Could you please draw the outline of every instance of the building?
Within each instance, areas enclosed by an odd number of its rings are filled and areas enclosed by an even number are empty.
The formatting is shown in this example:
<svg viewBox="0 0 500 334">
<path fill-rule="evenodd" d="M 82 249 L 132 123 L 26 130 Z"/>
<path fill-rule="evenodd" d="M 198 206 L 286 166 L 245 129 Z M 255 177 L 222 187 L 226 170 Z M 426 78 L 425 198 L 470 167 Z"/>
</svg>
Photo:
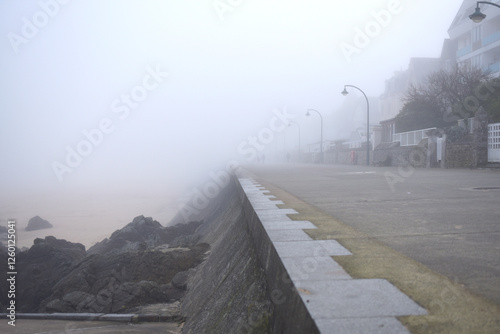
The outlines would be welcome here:
<svg viewBox="0 0 500 334">
<path fill-rule="evenodd" d="M 482 68 L 485 72 L 489 72 L 495 77 L 500 77 L 500 8 L 486 4 L 480 4 L 481 12 L 485 14 L 486 18 L 480 23 L 475 23 L 468 18 L 475 10 L 477 1 L 473 0 L 465 0 L 450 27 L 448 31 L 451 39 L 457 43 L 456 58 L 456 63 L 470 67 Z M 500 0 L 493 0 L 492 2 L 500 5 Z"/>
<path fill-rule="evenodd" d="M 440 58 L 412 58 L 406 71 L 396 72 L 392 78 L 386 80 L 384 93 L 380 97 L 382 119 L 381 123 L 381 142 L 392 142 L 395 131 L 394 117 L 402 110 L 404 103 L 404 96 L 411 84 L 419 86 L 433 72 L 441 70 L 451 70 L 455 65 L 480 68 L 496 77 L 500 77 L 500 8 L 486 4 L 481 4 L 480 9 L 487 17 L 480 23 L 475 23 L 468 17 L 475 12 L 477 0 L 464 0 L 448 31 L 450 38 L 444 41 Z M 500 0 L 490 2 L 500 4 Z"/>
<path fill-rule="evenodd" d="M 411 58 L 409 65 L 407 70 L 396 72 L 392 78 L 386 80 L 384 93 L 380 96 L 381 114 L 381 142 L 391 142 L 395 131 L 395 123 L 394 119 L 402 109 L 404 105 L 404 97 L 411 85 L 418 86 L 425 82 L 426 78 L 432 73 L 440 70 L 446 61 L 443 57 L 437 58 Z M 448 49 L 451 43 L 446 42 L 443 47 L 442 55 L 449 55 Z"/>
</svg>

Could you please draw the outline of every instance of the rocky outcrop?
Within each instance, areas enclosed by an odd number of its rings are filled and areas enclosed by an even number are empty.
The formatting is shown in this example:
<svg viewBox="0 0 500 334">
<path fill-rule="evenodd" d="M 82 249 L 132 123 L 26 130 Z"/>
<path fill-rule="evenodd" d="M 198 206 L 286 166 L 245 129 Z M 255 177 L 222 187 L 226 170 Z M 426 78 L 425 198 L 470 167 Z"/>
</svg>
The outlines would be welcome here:
<svg viewBox="0 0 500 334">
<path fill-rule="evenodd" d="M 181 237 L 195 239 L 194 235 L 196 228 L 202 224 L 201 222 L 192 222 L 164 228 L 159 222 L 155 221 L 150 217 L 138 216 L 130 223 L 123 228 L 116 231 L 109 237 L 89 248 L 88 255 L 99 254 L 106 254 L 110 255 L 133 251 L 138 251 L 152 248 L 171 243 Z M 178 243 L 171 247 L 178 247 Z M 189 244 L 194 246 L 195 242 Z"/>
<path fill-rule="evenodd" d="M 112 233 L 111 236 L 89 248 L 88 255 L 97 254 L 118 254 L 126 252 L 143 250 L 164 244 L 166 243 L 167 235 L 163 227 L 159 222 L 155 221 L 150 217 L 138 216 L 130 223 L 123 228 Z"/>
<path fill-rule="evenodd" d="M 193 234 L 202 223 L 194 222 L 165 228 L 158 222 L 149 217 L 139 216 L 123 228 L 114 232 L 111 236 L 98 243 L 86 251 L 83 245 L 57 239 L 52 236 L 35 240 L 33 245 L 28 251 L 18 252 L 17 259 L 18 277 L 18 286 L 22 287 L 16 297 L 19 312 L 76 312 L 119 313 L 150 304 L 167 304 L 178 301 L 184 296 L 188 278 L 193 268 L 203 262 L 209 252 L 209 245 L 205 243 L 198 243 L 199 236 Z M 5 294 L 0 295 L 0 305 L 5 305 Z"/>
<path fill-rule="evenodd" d="M 82 244 L 57 239 L 51 235 L 43 239 L 38 238 L 34 240 L 33 246 L 27 251 L 17 253 L 18 286 L 23 288 L 18 290 L 16 297 L 21 312 L 32 312 L 37 310 L 40 302 L 52 293 L 53 288 L 61 278 L 69 274 L 73 268 L 74 264 L 86 257 L 85 248 Z"/>
<path fill-rule="evenodd" d="M 45 220 L 38 216 L 35 216 L 30 219 L 26 228 L 25 229 L 26 231 L 30 231 L 44 229 L 52 228 L 53 226 L 51 223 L 46 220 Z"/>
<path fill-rule="evenodd" d="M 173 278 L 180 273 L 196 266 L 204 260 L 208 245 L 201 244 L 189 249 L 182 249 L 150 250 L 138 252 L 128 252 L 112 255 L 103 255 L 97 254 L 88 256 L 77 264 L 70 274 L 63 278 L 54 286 L 52 294 L 41 303 L 39 311 L 44 312 L 81 312 L 114 313 L 126 312 L 130 309 L 142 305 L 172 302 L 180 300 L 184 293 L 182 285 L 172 282 Z"/>
</svg>

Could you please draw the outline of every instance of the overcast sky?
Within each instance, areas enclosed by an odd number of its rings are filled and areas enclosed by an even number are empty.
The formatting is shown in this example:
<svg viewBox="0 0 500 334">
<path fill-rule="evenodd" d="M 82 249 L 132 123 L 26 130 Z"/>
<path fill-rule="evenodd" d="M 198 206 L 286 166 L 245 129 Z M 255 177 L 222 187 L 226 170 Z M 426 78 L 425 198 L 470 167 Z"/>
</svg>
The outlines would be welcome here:
<svg viewBox="0 0 500 334">
<path fill-rule="evenodd" d="M 345 83 L 361 87 L 367 95 L 377 97 L 383 92 L 384 82 L 394 71 L 407 69 L 410 57 L 438 57 L 449 27 L 462 2 L 458 0 L 425 1 L 393 0 L 371 1 L 225 0 L 155 1 L 105 0 L 44 0 L 38 1 L 0 0 L 0 90 L 0 115 L 1 189 L 71 189 L 84 186 L 91 189 L 134 187 L 138 185 L 173 187 L 190 177 L 221 168 L 232 159 L 244 161 L 252 156 L 252 147 L 273 145 L 267 142 L 252 143 L 249 137 L 261 135 L 293 138 L 298 130 L 282 126 L 291 118 L 305 129 L 318 125 L 317 120 L 303 116 L 307 108 L 313 108 L 327 115 L 340 106 L 345 99 L 340 93 Z M 303 145 L 317 133 L 303 135 Z"/>
</svg>

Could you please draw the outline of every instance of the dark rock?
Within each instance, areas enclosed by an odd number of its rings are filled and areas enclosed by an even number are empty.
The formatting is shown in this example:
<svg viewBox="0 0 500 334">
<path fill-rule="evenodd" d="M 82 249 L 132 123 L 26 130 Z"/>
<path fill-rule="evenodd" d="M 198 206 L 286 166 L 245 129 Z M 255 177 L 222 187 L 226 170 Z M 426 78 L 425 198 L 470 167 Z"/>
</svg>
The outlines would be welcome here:
<svg viewBox="0 0 500 334">
<path fill-rule="evenodd" d="M 85 248 L 82 244 L 69 242 L 65 240 L 57 239 L 53 236 L 49 236 L 44 239 L 35 238 L 34 245 L 27 251 L 18 253 L 16 258 L 17 262 L 17 285 L 22 288 L 16 294 L 16 298 L 19 302 L 19 311 L 24 312 L 34 312 L 42 300 L 52 294 L 52 289 L 60 279 L 70 273 L 73 267 L 77 262 L 85 257 Z"/>
<path fill-rule="evenodd" d="M 53 293 L 40 303 L 39 312 L 101 312 L 108 313 L 127 312 L 130 308 L 153 303 L 164 303 L 179 300 L 184 294 L 184 289 L 178 288 L 182 275 L 177 278 L 176 285 L 170 283 L 176 275 L 198 265 L 204 260 L 208 245 L 202 244 L 190 249 L 167 249 L 163 251 L 128 252 L 117 254 L 99 254 L 89 255 L 78 263 L 70 273 L 53 286 Z"/>
<path fill-rule="evenodd" d="M 155 221 L 150 217 L 138 216 L 130 223 L 123 228 L 114 232 L 111 236 L 89 248 L 87 255 L 98 254 L 118 254 L 131 251 L 141 251 L 150 250 L 158 246 L 175 242 L 173 247 L 190 247 L 195 245 L 200 237 L 193 235 L 202 222 L 191 222 L 184 224 L 179 224 L 164 228 L 159 222 Z"/>
<path fill-rule="evenodd" d="M 84 245 L 73 243 L 50 236 L 43 239 L 36 238 L 33 245 L 28 251 L 18 252 L 18 286 L 23 286 L 15 297 L 20 312 L 79 312 L 106 313 L 127 312 L 132 308 L 148 304 L 169 303 L 180 300 L 184 296 L 190 269 L 195 267 L 204 261 L 210 246 L 205 243 L 197 244 L 199 236 L 195 233 L 202 222 L 196 222 L 164 228 L 161 224 L 151 218 L 139 216 L 123 228 L 114 232 L 110 237 L 93 246 L 86 253 Z M 3 283 L 0 287 L 0 306 L 7 305 L 6 294 Z M 0 259 L 6 258 L 6 253 L 0 250 Z M 171 242 L 178 248 L 168 247 Z"/>
<path fill-rule="evenodd" d="M 166 242 L 170 244 L 176 239 L 182 236 L 186 236 L 195 235 L 199 227 L 203 225 L 203 221 L 193 221 L 186 223 L 180 223 L 173 226 L 169 226 L 164 229 L 167 235 Z"/>
<path fill-rule="evenodd" d="M 186 290 L 187 286 L 188 278 L 189 280 L 190 275 L 194 273 L 194 269 L 191 269 L 187 271 L 178 272 L 172 279 L 171 284 L 175 287 L 182 290 Z"/>
<path fill-rule="evenodd" d="M 52 228 L 53 226 L 52 224 L 38 216 L 35 216 L 29 220 L 27 227 L 24 229 L 27 231 L 37 230 L 44 229 Z"/>
<path fill-rule="evenodd" d="M 118 254 L 130 251 L 142 251 L 160 245 L 167 243 L 167 234 L 163 227 L 159 222 L 155 221 L 150 217 L 138 216 L 130 223 L 123 228 L 114 232 L 111 236 L 89 248 L 88 255 L 97 254 L 103 254 L 107 253 L 112 254 Z"/>
<path fill-rule="evenodd" d="M 192 247 L 196 245 L 200 239 L 201 237 L 200 235 L 192 234 L 190 235 L 182 235 L 174 239 L 169 245 L 169 247 L 173 248 L 180 247 Z"/>
</svg>

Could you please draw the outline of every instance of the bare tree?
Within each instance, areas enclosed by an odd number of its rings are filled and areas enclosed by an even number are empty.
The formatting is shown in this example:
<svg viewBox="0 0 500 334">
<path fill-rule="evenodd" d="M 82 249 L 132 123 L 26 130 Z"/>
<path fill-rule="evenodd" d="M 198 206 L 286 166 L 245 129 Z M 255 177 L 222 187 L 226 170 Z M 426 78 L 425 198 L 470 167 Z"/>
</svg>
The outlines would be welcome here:
<svg viewBox="0 0 500 334">
<path fill-rule="evenodd" d="M 405 96 L 405 103 L 401 112 L 396 118 L 396 124 L 398 128 L 398 120 L 404 128 L 412 127 L 408 120 L 415 122 L 414 127 L 418 128 L 420 124 L 428 126 L 429 122 L 435 122 L 434 126 L 441 127 L 451 126 L 456 121 L 463 118 L 466 123 L 468 118 L 472 117 L 481 106 L 491 113 L 491 108 L 495 108 L 495 101 L 500 95 L 500 80 L 492 79 L 491 75 L 479 69 L 473 69 L 463 66 L 456 66 L 450 71 L 443 70 L 430 74 L 422 85 L 411 85 Z"/>
</svg>

